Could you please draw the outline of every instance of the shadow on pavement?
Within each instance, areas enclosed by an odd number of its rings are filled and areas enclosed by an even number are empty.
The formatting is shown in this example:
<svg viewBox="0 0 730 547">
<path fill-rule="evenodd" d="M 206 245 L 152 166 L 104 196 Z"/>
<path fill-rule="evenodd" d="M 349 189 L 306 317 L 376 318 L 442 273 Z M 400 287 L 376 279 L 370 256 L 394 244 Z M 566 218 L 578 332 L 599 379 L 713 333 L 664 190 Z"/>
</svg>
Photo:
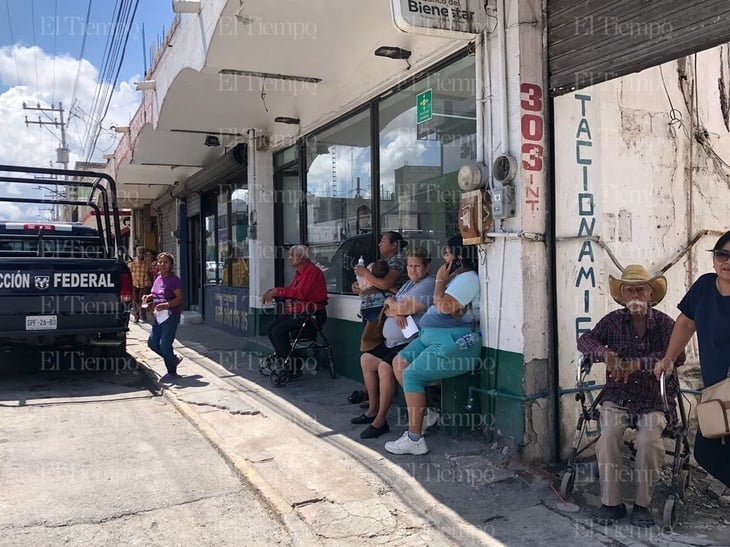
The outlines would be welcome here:
<svg viewBox="0 0 730 547">
<path fill-rule="evenodd" d="M 375 439 L 361 440 L 358 433 L 367 426 L 350 424 L 350 419 L 363 412 L 358 404 L 347 403 L 347 398 L 354 390 L 363 388 L 359 383 L 343 377 L 332 379 L 323 363 L 320 369 L 309 368 L 302 377 L 293 379 L 283 388 L 272 387 L 268 377 L 259 373 L 259 362 L 265 354 L 242 351 L 243 341 L 240 337 L 203 325 L 179 327 L 177 340 L 193 352 L 180 351 L 187 359 L 195 359 L 196 352 L 227 368 L 232 377 L 244 378 L 295 406 L 330 431 L 318 435 L 329 441 L 339 435 L 347 436 L 371 450 L 374 459 L 369 464 L 377 470 L 378 460 L 384 458 L 397 465 L 424 487 L 435 499 L 481 530 L 500 540 L 500 529 L 519 527 L 523 529 L 525 544 L 543 545 L 565 543 L 565 537 L 549 537 L 549 526 L 540 526 L 546 514 L 554 519 L 569 518 L 576 539 L 585 538 L 597 531 L 590 518 L 601 503 L 597 480 L 576 484 L 574 500 L 578 507 L 563 501 L 559 495 L 561 466 L 528 467 L 520 463 L 509 442 L 488 444 L 479 432 L 467 433 L 455 438 L 442 428 L 436 427 L 429 431 L 426 437 L 430 452 L 425 456 L 393 455 L 383 450 L 385 442 L 396 439 L 406 430 L 406 420 L 394 405 L 389 414 L 390 432 Z M 728 526 L 727 507 L 721 505 L 720 493 L 707 497 L 708 483 L 700 469 L 681 510 L 680 523 L 675 532 L 709 538 L 705 545 L 720 544 L 709 540 L 718 524 Z M 601 528 L 600 532 L 621 540 L 664 544 L 667 537 L 657 528 L 643 530 L 630 526 L 627 519 L 613 530 Z M 664 500 L 661 483 L 654 498 L 654 514 L 660 522 Z M 626 499 L 632 499 L 633 493 L 627 489 Z M 184 361 L 178 372 L 185 375 Z"/>
</svg>

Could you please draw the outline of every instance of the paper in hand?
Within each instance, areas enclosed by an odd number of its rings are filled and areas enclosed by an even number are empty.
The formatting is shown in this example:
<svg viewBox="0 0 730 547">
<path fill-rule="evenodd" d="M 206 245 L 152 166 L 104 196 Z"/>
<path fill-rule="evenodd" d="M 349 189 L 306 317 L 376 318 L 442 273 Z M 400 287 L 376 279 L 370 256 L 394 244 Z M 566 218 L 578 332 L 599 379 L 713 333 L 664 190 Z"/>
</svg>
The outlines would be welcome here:
<svg viewBox="0 0 730 547">
<path fill-rule="evenodd" d="M 155 318 L 158 324 L 162 324 L 163 323 L 169 318 L 170 314 L 168 310 L 158 310 L 160 311 L 155 310 L 154 313 Z"/>
<path fill-rule="evenodd" d="M 418 333 L 418 327 L 415 322 L 413 318 L 409 315 L 406 319 L 407 323 L 405 327 L 401 329 L 402 332 L 405 338 L 409 338 Z"/>
</svg>

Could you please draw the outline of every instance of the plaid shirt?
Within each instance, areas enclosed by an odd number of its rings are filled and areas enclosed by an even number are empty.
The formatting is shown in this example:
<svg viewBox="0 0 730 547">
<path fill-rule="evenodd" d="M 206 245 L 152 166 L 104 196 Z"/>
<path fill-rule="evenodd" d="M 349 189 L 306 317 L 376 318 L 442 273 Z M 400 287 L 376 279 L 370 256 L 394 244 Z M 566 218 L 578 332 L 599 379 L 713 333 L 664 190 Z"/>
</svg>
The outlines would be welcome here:
<svg viewBox="0 0 730 547">
<path fill-rule="evenodd" d="M 663 411 L 659 383 L 653 373 L 654 366 L 664 355 L 675 321 L 667 315 L 649 307 L 646 323 L 646 333 L 641 338 L 634 329 L 630 312 L 625 308 L 610 313 L 603 317 L 592 330 L 584 334 L 579 338 L 577 346 L 579 351 L 592 357 L 593 362 L 605 362 L 606 352 L 615 351 L 620 358 L 640 359 L 642 369 L 631 374 L 627 383 L 616 380 L 606 373 L 606 382 L 601 401 L 612 402 L 626 409 L 632 414 L 639 414 L 654 411 Z M 677 390 L 676 373 L 667 384 L 667 397 L 670 408 L 673 408 Z M 675 361 L 675 366 L 680 366 L 686 359 L 683 351 Z"/>
<path fill-rule="evenodd" d="M 151 286 L 150 277 L 150 266 L 149 262 L 143 259 L 136 258 L 128 262 L 128 264 L 132 277 L 132 283 L 135 288 L 145 288 Z"/>
</svg>

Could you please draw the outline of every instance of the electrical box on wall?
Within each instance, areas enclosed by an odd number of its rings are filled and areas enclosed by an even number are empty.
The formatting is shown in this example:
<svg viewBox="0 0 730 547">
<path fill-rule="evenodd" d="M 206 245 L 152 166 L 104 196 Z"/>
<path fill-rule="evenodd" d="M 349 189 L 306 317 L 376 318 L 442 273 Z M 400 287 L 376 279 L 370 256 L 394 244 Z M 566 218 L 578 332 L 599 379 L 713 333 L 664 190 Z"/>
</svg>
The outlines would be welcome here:
<svg viewBox="0 0 730 547">
<path fill-rule="evenodd" d="M 514 186 L 506 185 L 493 188 L 491 191 L 492 195 L 492 210 L 493 218 L 498 219 L 503 219 L 513 217 L 516 211 L 515 196 Z"/>
</svg>

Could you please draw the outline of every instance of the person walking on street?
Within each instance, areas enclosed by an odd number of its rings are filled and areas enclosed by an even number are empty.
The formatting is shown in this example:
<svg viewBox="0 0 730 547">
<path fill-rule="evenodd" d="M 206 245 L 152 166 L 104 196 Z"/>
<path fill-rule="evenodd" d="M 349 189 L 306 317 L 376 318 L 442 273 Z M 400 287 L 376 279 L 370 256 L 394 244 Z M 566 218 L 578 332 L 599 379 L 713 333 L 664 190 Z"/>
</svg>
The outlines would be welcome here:
<svg viewBox="0 0 730 547">
<path fill-rule="evenodd" d="M 148 248 L 145 253 L 146 259 L 149 268 L 150 278 L 149 276 L 151 282 L 155 280 L 159 274 L 159 269 L 157 265 L 156 253 Z"/>
<path fill-rule="evenodd" d="M 692 336 L 696 331 L 699 347 L 700 367 L 704 386 L 708 387 L 721 381 L 730 375 L 730 230 L 719 238 L 712 250 L 714 273 L 706 273 L 695 282 L 678 305 L 680 312 L 671 335 L 663 361 L 657 367 L 656 374 L 664 370 L 668 373 L 672 372 L 680 355 Z M 694 456 L 698 464 L 730 489 L 730 439 L 707 439 L 698 428 L 694 446 Z"/>
<path fill-rule="evenodd" d="M 152 286 L 151 293 L 144 296 L 144 301 L 153 309 L 154 319 L 148 345 L 154 352 L 163 357 L 167 373 L 161 378 L 161 382 L 169 382 L 181 378 L 177 373 L 177 366 L 183 358 L 174 354 L 173 343 L 180 320 L 184 295 L 179 277 L 172 272 L 174 264 L 174 258 L 172 254 L 162 251 L 157 258 L 159 273 Z"/>
<path fill-rule="evenodd" d="M 150 264 L 146 257 L 145 248 L 139 245 L 136 249 L 136 254 L 135 258 L 129 261 L 128 265 L 132 278 L 133 291 L 132 310 L 135 324 L 139 322 L 140 318 L 146 322 L 146 309 L 141 306 L 142 302 L 142 296 L 149 293 L 151 284 L 150 269 Z"/>
</svg>

